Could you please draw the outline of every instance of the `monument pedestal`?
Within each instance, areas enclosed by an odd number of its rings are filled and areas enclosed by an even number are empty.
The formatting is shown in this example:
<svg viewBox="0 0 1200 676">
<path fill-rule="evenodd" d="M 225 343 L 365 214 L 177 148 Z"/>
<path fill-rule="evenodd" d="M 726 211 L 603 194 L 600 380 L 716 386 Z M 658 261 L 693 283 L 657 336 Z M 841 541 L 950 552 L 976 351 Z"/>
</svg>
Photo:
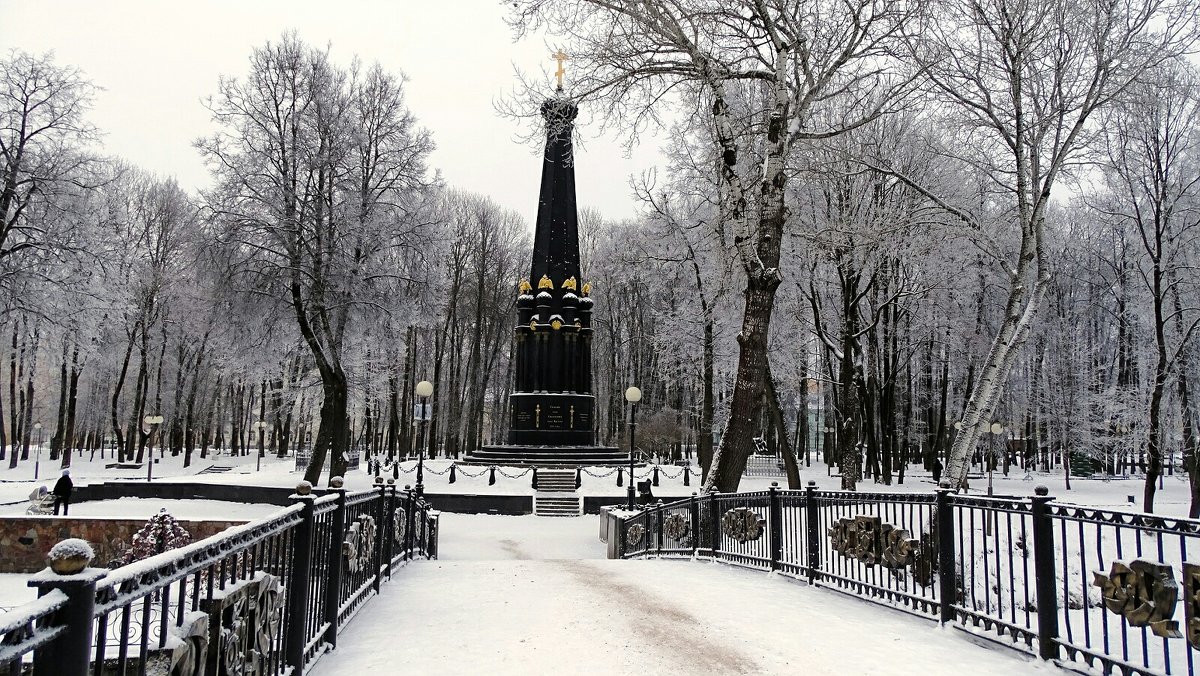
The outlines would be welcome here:
<svg viewBox="0 0 1200 676">
<path fill-rule="evenodd" d="M 554 446 L 590 446 L 594 439 L 592 428 L 594 397 L 589 394 L 528 392 L 515 392 L 510 394 L 510 422 L 507 442 L 511 445 Z"/>
</svg>

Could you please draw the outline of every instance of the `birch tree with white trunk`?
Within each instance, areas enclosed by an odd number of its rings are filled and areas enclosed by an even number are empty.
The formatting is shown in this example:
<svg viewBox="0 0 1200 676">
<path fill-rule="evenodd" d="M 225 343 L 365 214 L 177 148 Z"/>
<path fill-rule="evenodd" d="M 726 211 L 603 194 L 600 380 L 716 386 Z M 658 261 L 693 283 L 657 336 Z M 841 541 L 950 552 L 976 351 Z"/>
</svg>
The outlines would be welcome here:
<svg viewBox="0 0 1200 676">
<path fill-rule="evenodd" d="M 1076 0 L 932 0 L 908 45 L 907 57 L 928 82 L 931 106 L 942 118 L 941 151 L 963 165 L 965 171 L 987 177 L 984 198 L 976 204 L 957 203 L 923 187 L 918 177 L 892 172 L 925 192 L 976 234 L 978 245 L 1004 272 L 1009 282 L 1001 321 L 979 370 L 942 478 L 953 488 L 963 487 L 977 441 L 989 427 L 1005 383 L 1046 294 L 1051 272 L 1044 250 L 1048 205 L 1095 138 L 1094 116 L 1121 95 L 1149 69 L 1190 49 L 1196 39 L 1196 4 L 1187 0 L 1138 0 L 1128 3 Z"/>
</svg>

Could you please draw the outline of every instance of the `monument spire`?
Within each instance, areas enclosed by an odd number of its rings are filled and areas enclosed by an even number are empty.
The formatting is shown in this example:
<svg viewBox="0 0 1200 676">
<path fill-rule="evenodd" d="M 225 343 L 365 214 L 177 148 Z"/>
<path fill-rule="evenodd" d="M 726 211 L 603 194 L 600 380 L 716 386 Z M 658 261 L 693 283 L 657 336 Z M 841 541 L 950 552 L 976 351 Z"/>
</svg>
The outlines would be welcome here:
<svg viewBox="0 0 1200 676">
<path fill-rule="evenodd" d="M 530 277 L 518 283 L 517 320 L 514 330 L 512 391 L 509 397 L 508 443 L 484 446 L 467 456 L 467 461 L 498 464 L 571 465 L 623 463 L 625 456 L 617 448 L 595 445 L 593 384 L 591 359 L 593 299 L 589 297 L 591 285 L 581 278 L 572 140 L 572 130 L 578 106 L 562 93 L 562 61 L 568 57 L 559 50 L 554 56 L 559 62 L 559 90 L 540 107 L 547 129 Z"/>
<path fill-rule="evenodd" d="M 572 101 L 560 95 L 545 101 L 540 109 L 546 125 L 547 140 L 543 161 L 532 265 L 529 279 L 536 286 L 543 277 L 549 278 L 557 289 L 568 278 L 579 279 L 578 229 L 572 139 L 573 122 L 577 114 L 577 107 Z"/>
</svg>

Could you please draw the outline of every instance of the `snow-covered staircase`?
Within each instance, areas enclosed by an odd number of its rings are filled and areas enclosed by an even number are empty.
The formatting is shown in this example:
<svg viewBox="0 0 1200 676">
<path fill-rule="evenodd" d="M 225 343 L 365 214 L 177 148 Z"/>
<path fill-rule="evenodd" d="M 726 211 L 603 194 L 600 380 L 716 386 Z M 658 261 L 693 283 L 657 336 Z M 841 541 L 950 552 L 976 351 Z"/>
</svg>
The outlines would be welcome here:
<svg viewBox="0 0 1200 676">
<path fill-rule="evenodd" d="M 212 465 L 198 472 L 198 474 L 219 474 L 226 473 L 232 470 L 233 468 L 229 466 Z"/>
<path fill-rule="evenodd" d="M 534 514 L 538 516 L 580 516 L 582 512 L 582 502 L 580 497 L 576 495 L 565 495 L 561 493 L 534 493 Z"/>
<path fill-rule="evenodd" d="M 534 514 L 540 516 L 580 516 L 582 512 L 582 500 L 575 492 L 575 470 L 555 470 L 542 468 L 537 471 L 533 504 Z"/>
</svg>

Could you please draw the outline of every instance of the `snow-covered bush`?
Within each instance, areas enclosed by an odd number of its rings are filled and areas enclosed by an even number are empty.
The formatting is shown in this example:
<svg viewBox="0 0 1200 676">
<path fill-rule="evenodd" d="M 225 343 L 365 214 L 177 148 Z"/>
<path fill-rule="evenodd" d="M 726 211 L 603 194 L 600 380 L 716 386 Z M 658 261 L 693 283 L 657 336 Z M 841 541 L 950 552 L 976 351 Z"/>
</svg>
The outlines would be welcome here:
<svg viewBox="0 0 1200 676">
<path fill-rule="evenodd" d="M 191 536 L 164 507 L 155 515 L 133 536 L 131 545 L 124 553 L 120 561 L 123 566 L 172 549 L 180 548 L 192 542 Z"/>
</svg>

